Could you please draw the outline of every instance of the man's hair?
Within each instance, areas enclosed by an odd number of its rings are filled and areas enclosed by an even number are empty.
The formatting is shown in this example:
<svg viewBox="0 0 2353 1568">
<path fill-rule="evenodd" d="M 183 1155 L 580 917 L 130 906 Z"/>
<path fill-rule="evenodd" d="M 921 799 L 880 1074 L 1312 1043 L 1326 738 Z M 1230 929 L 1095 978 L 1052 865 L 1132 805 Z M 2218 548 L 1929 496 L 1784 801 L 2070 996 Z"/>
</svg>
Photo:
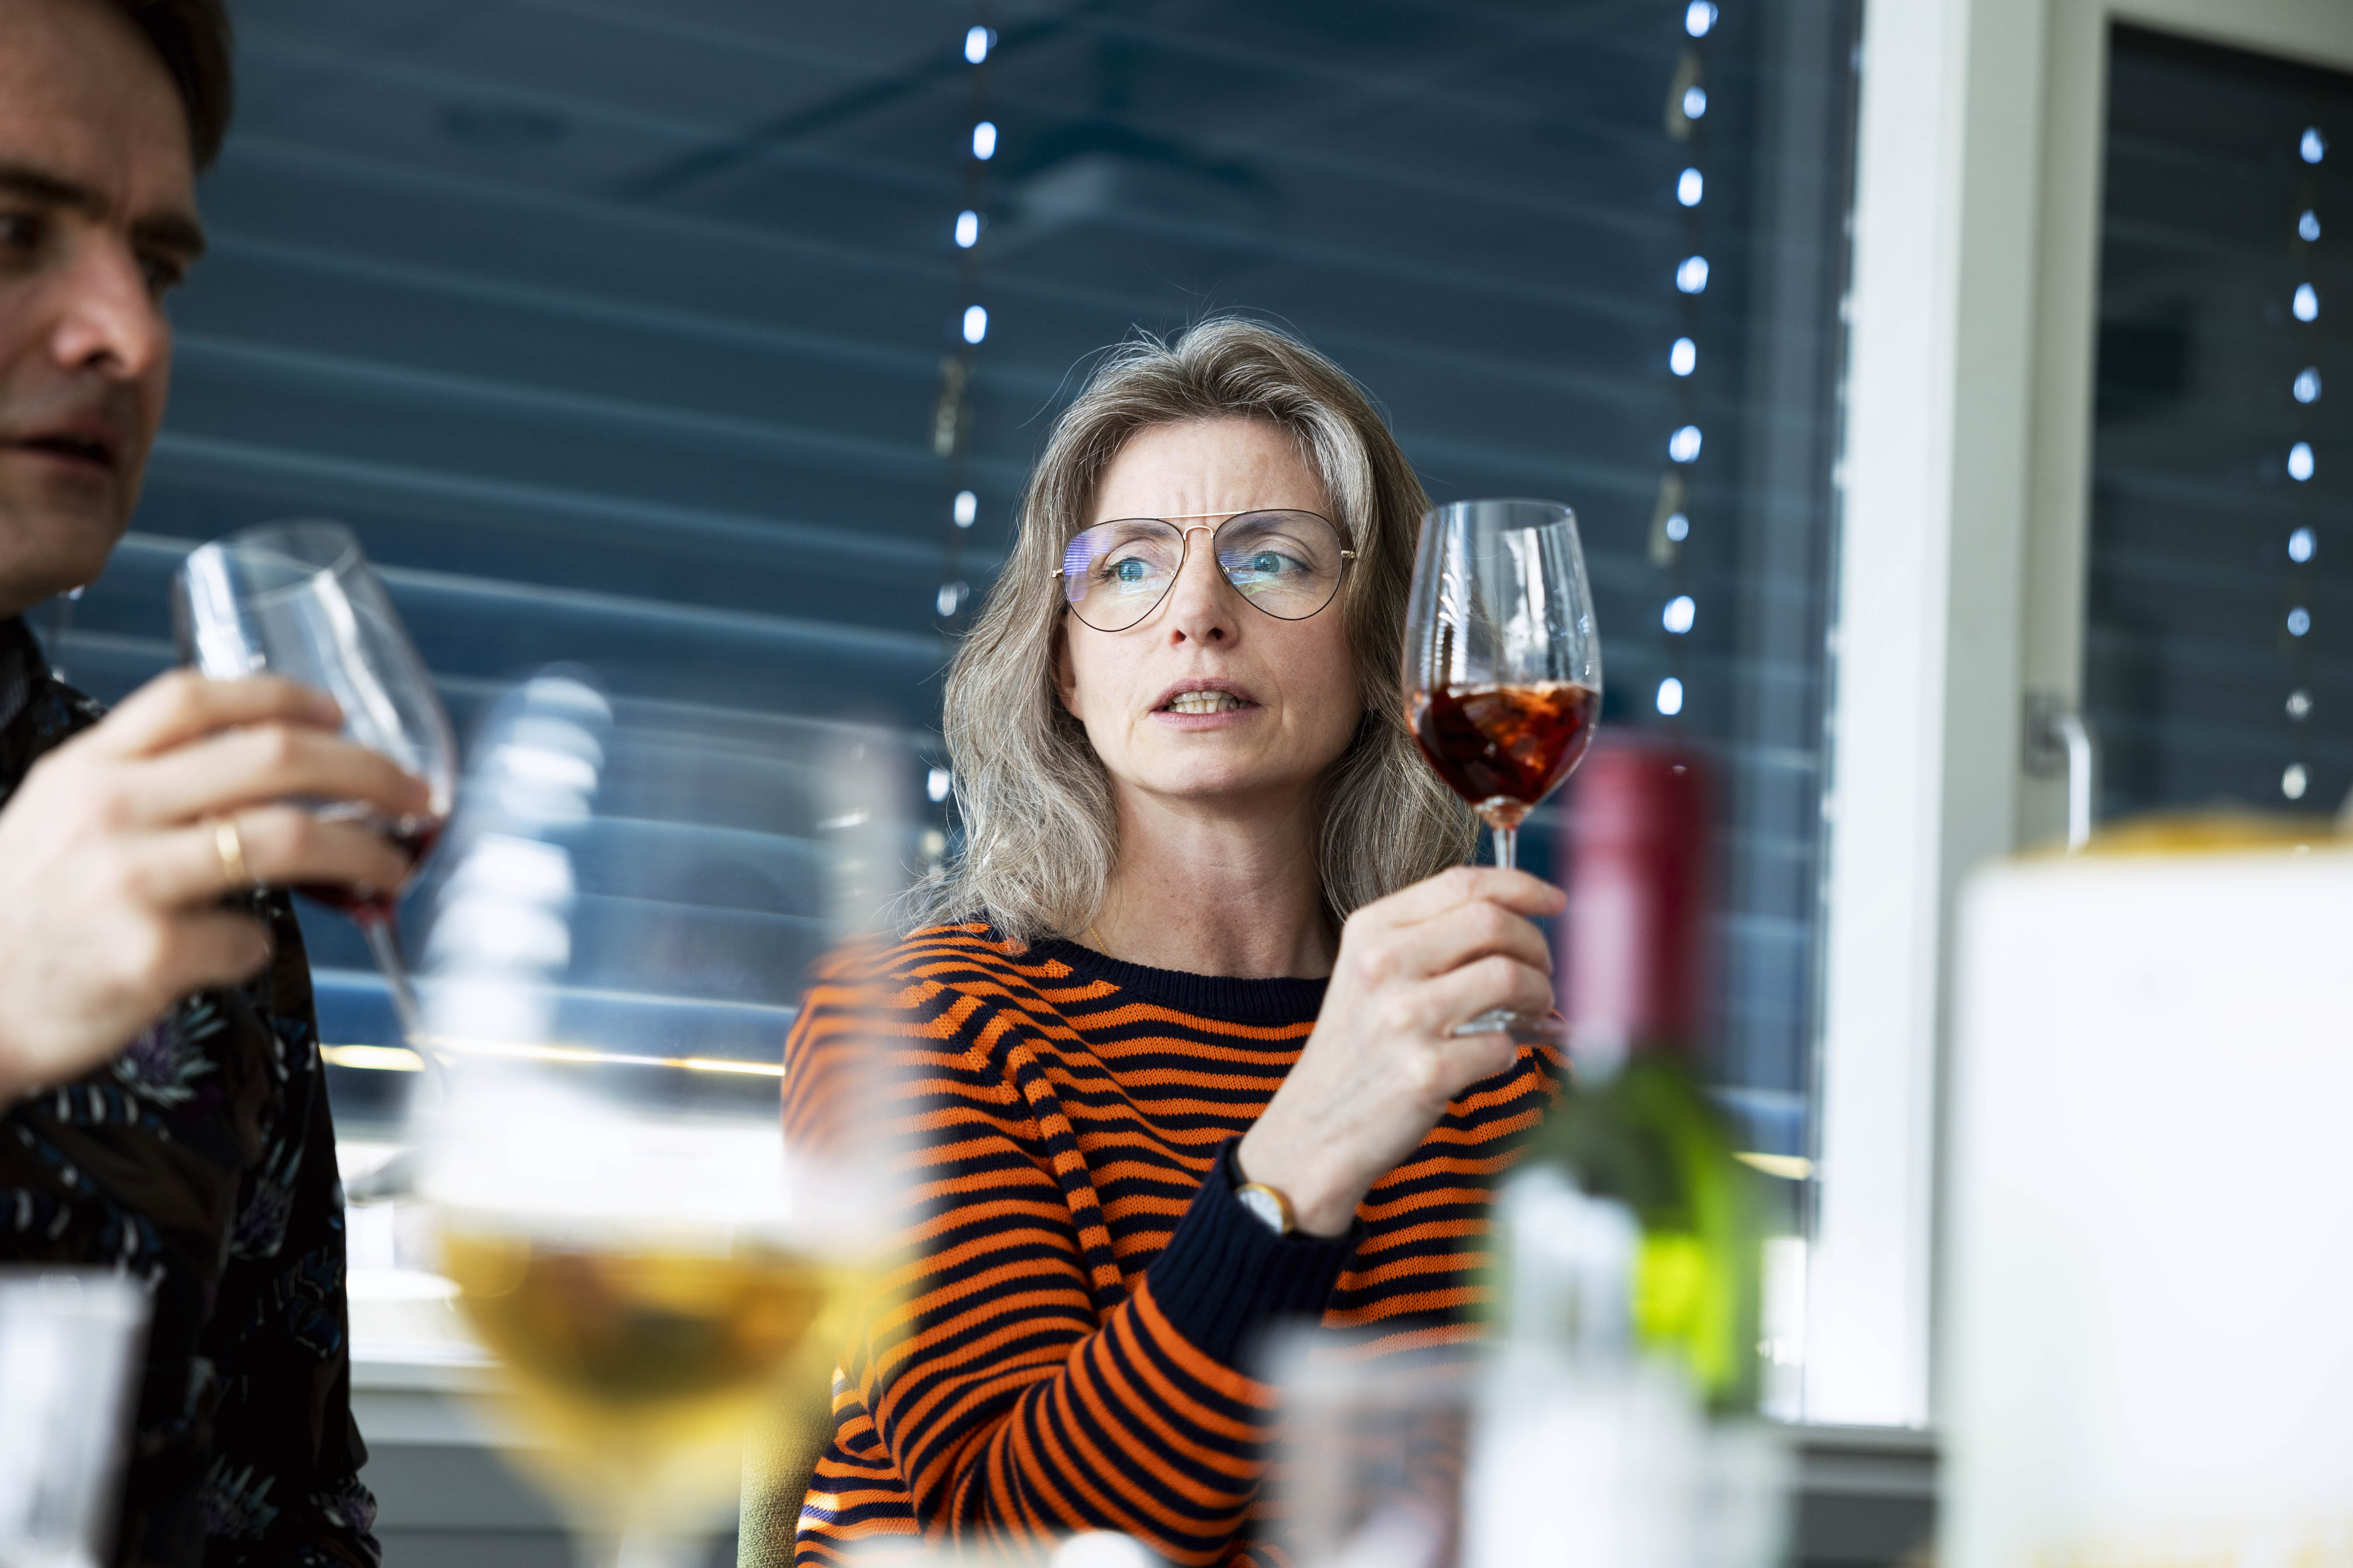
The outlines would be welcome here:
<svg viewBox="0 0 2353 1568">
<path fill-rule="evenodd" d="M 198 171 L 209 166 L 221 150 L 234 110 L 233 32 L 225 0 L 108 0 L 150 43 L 171 76 L 182 100 L 189 129 L 193 161 Z"/>
<path fill-rule="evenodd" d="M 1221 316 L 1200 322 L 1173 343 L 1143 334 L 1113 349 L 1054 426 L 1026 488 L 1015 542 L 976 623 L 950 665 L 944 725 L 966 841 L 957 858 L 913 891 L 907 910 L 912 926 L 983 915 L 1005 936 L 1022 941 L 1082 931 L 1096 917 L 1119 850 L 1109 778 L 1081 725 L 1054 694 L 1054 646 L 1067 605 L 1054 573 L 1073 533 L 1085 524 L 1103 472 L 1133 437 L 1151 427 L 1225 417 L 1261 419 L 1285 433 L 1322 483 L 1358 559 L 1330 613 L 1344 618 L 1365 706 L 1351 744 L 1321 781 L 1318 863 L 1324 899 L 1334 919 L 1467 859 L 1475 843 L 1476 819 L 1420 758 L 1403 716 L 1401 646 L 1418 523 L 1430 500 L 1370 397 L 1333 362 L 1298 340 L 1252 320 Z"/>
</svg>

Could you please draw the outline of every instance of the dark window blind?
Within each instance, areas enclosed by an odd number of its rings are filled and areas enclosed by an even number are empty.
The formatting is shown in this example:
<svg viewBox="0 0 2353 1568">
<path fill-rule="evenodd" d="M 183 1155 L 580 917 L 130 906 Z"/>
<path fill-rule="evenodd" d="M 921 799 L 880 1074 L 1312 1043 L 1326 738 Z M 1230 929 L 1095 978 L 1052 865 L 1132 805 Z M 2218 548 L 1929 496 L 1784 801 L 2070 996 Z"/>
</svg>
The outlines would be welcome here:
<svg viewBox="0 0 2353 1568">
<path fill-rule="evenodd" d="M 1854 11 L 1850 0 L 1240 4 L 1240 0 L 1070 0 L 970 8 L 926 0 L 788 7 L 757 0 L 244 0 L 241 120 L 203 199 L 216 246 L 182 300 L 176 400 L 133 534 L 59 645 L 76 677 L 110 697 L 168 662 L 165 580 L 187 543 L 276 516 L 332 514 L 360 530 L 463 721 L 495 683 L 545 660 L 584 659 L 632 698 L 886 720 L 931 741 L 947 646 L 942 583 L 987 588 L 1026 467 L 1083 355 L 1125 335 L 1238 308 L 1288 324 L 1338 358 L 1383 401 L 1434 495 L 1544 495 L 1578 509 L 1599 590 L 1611 723 L 1675 727 L 1721 758 L 1727 849 L 1721 1078 L 1766 1148 L 1802 1152 L 1811 1026 L 1831 436 Z M 970 531 L 954 528 L 952 468 L 933 448 L 944 360 L 962 353 L 966 261 L 984 308 L 961 478 L 977 501 Z M 352 933 L 323 915 L 309 925 L 322 966 L 351 982 L 323 1014 L 330 1037 L 384 1031 Z M 955 246 L 976 104 L 966 29 L 994 29 L 983 109 L 999 135 L 978 184 L 979 247 Z M 1670 440 L 1690 426 L 1700 450 L 1678 465 Z M 1689 595 L 1688 631 L 1668 630 L 1672 600 Z"/>
<path fill-rule="evenodd" d="M 2219 804 L 2332 811 L 2353 784 L 2353 77 L 2122 26 L 2113 35 L 2102 236 L 2097 392 L 2085 650 L 2086 709 L 2103 744 L 2103 815 Z"/>
</svg>

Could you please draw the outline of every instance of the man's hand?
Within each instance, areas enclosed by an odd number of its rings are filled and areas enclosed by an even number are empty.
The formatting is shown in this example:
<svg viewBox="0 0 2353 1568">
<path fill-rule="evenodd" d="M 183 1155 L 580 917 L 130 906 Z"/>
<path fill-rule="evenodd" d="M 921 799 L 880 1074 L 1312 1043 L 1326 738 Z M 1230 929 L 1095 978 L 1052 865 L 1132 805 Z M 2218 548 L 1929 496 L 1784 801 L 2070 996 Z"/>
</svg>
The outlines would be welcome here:
<svg viewBox="0 0 2353 1568">
<path fill-rule="evenodd" d="M 270 952 L 262 922 L 220 904 L 232 887 L 219 822 L 232 825 L 250 885 L 303 883 L 397 888 L 410 864 L 380 833 L 357 821 L 326 822 L 285 801 L 302 796 L 360 803 L 389 820 L 427 810 L 428 787 L 379 753 L 338 738 L 342 714 L 326 695 L 273 677 L 216 682 L 181 670 L 150 682 L 98 725 L 38 761 L 0 816 L 0 1106 L 38 1086 L 70 1080 L 123 1047 L 185 994 L 249 978 Z"/>
<path fill-rule="evenodd" d="M 1459 867 L 1356 910 L 1345 926 L 1337 961 L 1314 1031 L 1291 1072 L 1237 1152 L 1244 1176 L 1285 1193 L 1303 1231 L 1329 1237 L 1344 1234 L 1367 1189 L 1425 1140 L 1453 1098 L 1470 1085 L 1511 1068 L 1518 1047 L 1506 1033 L 1456 1036 L 1453 1029 L 1497 1007 L 1540 1016 L 1553 1006 L 1550 948 L 1529 917 L 1559 913 L 1567 902 L 1563 892 L 1523 872 Z"/>
</svg>

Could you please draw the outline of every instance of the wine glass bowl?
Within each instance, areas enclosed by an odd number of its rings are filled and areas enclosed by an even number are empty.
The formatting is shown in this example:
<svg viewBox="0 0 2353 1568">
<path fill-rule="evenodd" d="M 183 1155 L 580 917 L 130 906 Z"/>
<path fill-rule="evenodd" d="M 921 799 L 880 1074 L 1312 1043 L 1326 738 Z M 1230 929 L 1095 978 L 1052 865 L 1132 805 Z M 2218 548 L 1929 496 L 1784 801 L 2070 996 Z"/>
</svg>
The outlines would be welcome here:
<svg viewBox="0 0 2353 1568">
<path fill-rule="evenodd" d="M 607 697 L 581 671 L 554 670 L 530 680 L 494 705 L 479 736 L 430 897 L 421 987 L 429 1038 L 449 1064 L 446 1092 L 411 1106 L 423 1196 L 459 1313 L 501 1369 L 496 1429 L 559 1504 L 597 1562 L 681 1562 L 744 1477 L 746 1445 L 774 1469 L 804 1476 L 829 1426 L 831 1375 L 893 1231 L 891 1131 L 873 1121 L 894 1099 L 871 1081 L 887 1053 L 867 1049 L 854 1004 L 829 1005 L 823 1047 L 796 1064 L 788 1113 L 781 1056 L 812 963 L 876 925 L 911 860 L 913 765 L 898 739 L 881 731 Z M 859 994 L 834 967 L 836 997 Z"/>
<path fill-rule="evenodd" d="M 1493 831 L 1498 866 L 1513 866 L 1519 823 L 1570 774 L 1588 746 L 1601 692 L 1601 668 L 1591 596 L 1574 513 L 1558 503 L 1523 500 L 1459 501 L 1434 509 L 1423 520 L 1409 605 L 1403 678 L 1409 724 L 1427 761 Z"/>
<path fill-rule="evenodd" d="M 343 738 L 383 754 L 425 781 L 430 793 L 426 812 L 394 821 L 379 821 L 365 808 L 348 802 L 313 801 L 304 803 L 322 817 L 366 819 L 408 855 L 412 870 L 432 851 L 452 807 L 459 753 L 437 687 L 351 530 L 330 521 L 295 521 L 249 528 L 193 550 L 174 579 L 175 636 L 183 657 L 208 679 L 233 679 L 266 672 L 327 692 L 342 709 Z M 400 889 L 301 884 L 295 889 L 349 914 L 358 924 L 385 981 L 405 1034 L 415 1043 L 418 1014 L 393 929 Z"/>
</svg>

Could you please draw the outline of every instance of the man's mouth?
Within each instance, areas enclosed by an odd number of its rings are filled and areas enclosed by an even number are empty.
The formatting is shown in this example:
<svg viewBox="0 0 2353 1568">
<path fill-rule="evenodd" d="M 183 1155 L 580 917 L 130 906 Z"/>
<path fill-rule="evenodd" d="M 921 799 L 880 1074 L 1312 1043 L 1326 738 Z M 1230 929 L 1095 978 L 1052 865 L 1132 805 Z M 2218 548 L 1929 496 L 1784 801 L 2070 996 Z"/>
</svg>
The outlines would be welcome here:
<svg viewBox="0 0 2353 1568">
<path fill-rule="evenodd" d="M 100 437 L 73 433 L 58 432 L 21 438 L 9 444 L 97 468 L 111 476 L 117 469 L 117 452 L 114 445 Z"/>
<path fill-rule="evenodd" d="M 1219 690 L 1197 690 L 1181 693 L 1166 704 L 1160 710 L 1187 715 L 1210 714 L 1239 710 L 1250 705 L 1229 693 Z"/>
</svg>

